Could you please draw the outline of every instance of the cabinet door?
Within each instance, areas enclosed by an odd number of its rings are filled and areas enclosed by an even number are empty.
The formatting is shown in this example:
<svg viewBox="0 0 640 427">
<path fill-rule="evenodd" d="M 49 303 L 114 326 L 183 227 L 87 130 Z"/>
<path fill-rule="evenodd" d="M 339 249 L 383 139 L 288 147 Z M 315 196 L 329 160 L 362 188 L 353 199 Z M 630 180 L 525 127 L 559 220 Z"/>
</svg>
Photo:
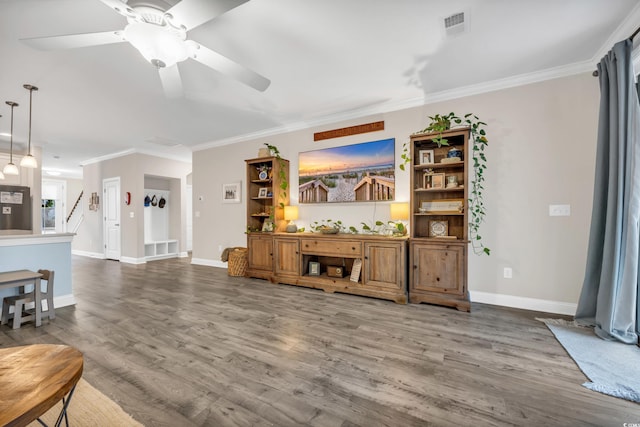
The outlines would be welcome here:
<svg viewBox="0 0 640 427">
<path fill-rule="evenodd" d="M 275 256 L 274 261 L 275 269 L 275 273 L 281 275 L 293 275 L 298 276 L 300 273 L 300 243 L 299 239 L 276 238 L 274 242 L 275 246 Z"/>
<path fill-rule="evenodd" d="M 249 235 L 248 240 L 248 267 L 251 269 L 273 271 L 273 241 L 271 236 L 255 236 Z"/>
<path fill-rule="evenodd" d="M 428 244 L 412 244 L 413 279 L 410 291 L 420 291 L 437 292 L 449 294 L 462 295 L 465 293 L 465 279 L 464 272 L 465 254 L 466 246 L 462 245 L 434 244 Z"/>
<path fill-rule="evenodd" d="M 365 243 L 364 280 L 364 285 L 388 288 L 396 290 L 405 289 L 405 241 L 385 243 L 381 242 L 371 243 Z"/>
</svg>

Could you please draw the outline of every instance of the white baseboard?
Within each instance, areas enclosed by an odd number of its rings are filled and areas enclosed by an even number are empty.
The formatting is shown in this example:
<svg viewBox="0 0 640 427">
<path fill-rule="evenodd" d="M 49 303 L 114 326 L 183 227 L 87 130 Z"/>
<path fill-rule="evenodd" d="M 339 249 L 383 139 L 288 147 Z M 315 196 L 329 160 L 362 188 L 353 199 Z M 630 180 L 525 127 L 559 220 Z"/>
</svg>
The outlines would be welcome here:
<svg viewBox="0 0 640 427">
<path fill-rule="evenodd" d="M 500 294 L 496 294 L 477 291 L 469 291 L 471 301 L 481 303 L 503 306 L 522 309 L 551 313 L 569 315 L 574 315 L 577 308 L 577 304 L 539 299 Z"/>
<path fill-rule="evenodd" d="M 76 300 L 73 294 L 68 294 L 66 295 L 65 295 L 54 297 L 54 307 L 56 308 L 60 308 L 68 306 L 75 305 L 76 304 Z"/>
<path fill-rule="evenodd" d="M 105 255 L 102 253 L 98 253 L 85 251 L 77 250 L 72 250 L 72 254 L 75 255 L 93 258 L 104 259 L 105 259 Z"/>
<path fill-rule="evenodd" d="M 209 266 L 223 268 L 228 268 L 228 263 L 217 260 L 213 260 L 196 258 L 192 258 L 191 263 L 191 264 Z"/>
<path fill-rule="evenodd" d="M 145 258 L 139 258 L 127 257 L 121 256 L 120 261 L 120 262 L 130 264 L 145 264 L 147 259 Z"/>
<path fill-rule="evenodd" d="M 180 252 L 178 256 L 180 258 L 185 258 L 189 256 L 188 252 Z"/>
</svg>

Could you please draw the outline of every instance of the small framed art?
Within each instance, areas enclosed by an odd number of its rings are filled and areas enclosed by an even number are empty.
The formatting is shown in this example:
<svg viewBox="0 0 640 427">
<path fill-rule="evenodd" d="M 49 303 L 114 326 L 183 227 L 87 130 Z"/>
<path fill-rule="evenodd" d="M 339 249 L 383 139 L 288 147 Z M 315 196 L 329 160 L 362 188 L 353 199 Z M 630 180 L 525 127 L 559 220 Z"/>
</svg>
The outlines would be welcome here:
<svg viewBox="0 0 640 427">
<path fill-rule="evenodd" d="M 258 198 L 267 198 L 268 190 L 266 187 L 262 187 L 264 188 L 260 188 L 258 194 Z"/>
<path fill-rule="evenodd" d="M 429 223 L 429 237 L 444 237 L 448 236 L 448 221 L 438 220 L 430 220 Z"/>
<path fill-rule="evenodd" d="M 437 173 L 431 175 L 431 188 L 436 189 L 444 189 L 445 187 L 445 173 Z"/>
<path fill-rule="evenodd" d="M 320 274 L 320 263 L 318 262 L 309 262 L 309 273 L 307 273 L 311 276 L 319 276 Z"/>
<path fill-rule="evenodd" d="M 222 193 L 222 198 L 223 203 L 241 203 L 241 183 L 223 184 Z"/>
<path fill-rule="evenodd" d="M 419 163 L 420 165 L 431 164 L 435 163 L 434 160 L 434 150 L 419 150 Z"/>
</svg>

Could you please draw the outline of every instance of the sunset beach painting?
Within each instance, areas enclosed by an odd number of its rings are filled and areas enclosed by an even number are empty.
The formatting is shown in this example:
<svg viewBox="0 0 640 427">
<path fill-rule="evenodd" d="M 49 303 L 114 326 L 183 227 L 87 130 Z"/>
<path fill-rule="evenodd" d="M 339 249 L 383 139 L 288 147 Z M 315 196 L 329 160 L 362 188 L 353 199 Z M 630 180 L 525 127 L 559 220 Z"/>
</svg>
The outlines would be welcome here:
<svg viewBox="0 0 640 427">
<path fill-rule="evenodd" d="M 394 200 L 395 194 L 395 138 L 304 152 L 299 153 L 299 203 L 305 203 L 347 202 L 385 200 Z"/>
</svg>

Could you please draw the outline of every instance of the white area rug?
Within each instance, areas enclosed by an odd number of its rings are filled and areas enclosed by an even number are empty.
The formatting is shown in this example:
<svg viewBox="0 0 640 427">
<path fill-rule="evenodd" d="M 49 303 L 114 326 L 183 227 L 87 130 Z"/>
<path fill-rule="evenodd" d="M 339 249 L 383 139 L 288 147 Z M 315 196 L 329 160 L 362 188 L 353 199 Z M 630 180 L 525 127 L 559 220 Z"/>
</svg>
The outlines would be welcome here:
<svg viewBox="0 0 640 427">
<path fill-rule="evenodd" d="M 613 396 L 640 403 L 640 348 L 635 345 L 624 344 L 616 341 L 607 341 L 600 338 L 593 332 L 593 328 L 577 326 L 573 322 L 557 319 L 537 319 L 544 322 L 591 382 L 584 383 L 583 386 L 592 390 Z"/>
</svg>

